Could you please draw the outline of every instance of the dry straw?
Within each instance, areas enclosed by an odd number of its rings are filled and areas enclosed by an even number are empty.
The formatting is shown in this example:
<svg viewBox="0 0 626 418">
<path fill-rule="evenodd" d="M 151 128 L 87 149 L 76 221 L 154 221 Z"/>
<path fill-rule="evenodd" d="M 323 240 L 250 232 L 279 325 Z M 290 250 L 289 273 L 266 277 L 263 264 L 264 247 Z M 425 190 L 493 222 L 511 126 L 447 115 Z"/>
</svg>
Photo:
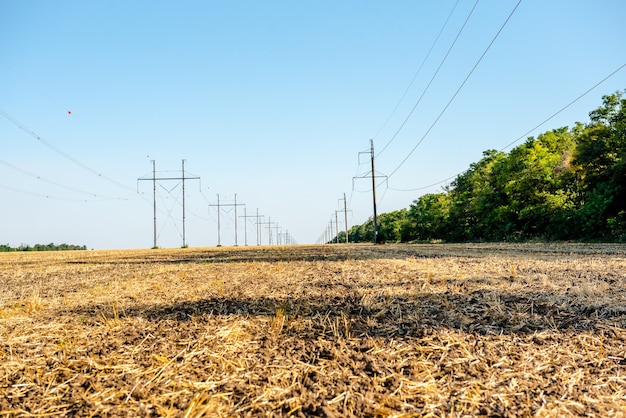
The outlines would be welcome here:
<svg viewBox="0 0 626 418">
<path fill-rule="evenodd" d="M 622 245 L 508 245 L 314 246 L 20 254 L 0 254 L 0 416 L 160 416 L 183 417 L 220 416 L 451 416 L 625 416 L 626 405 L 626 248 Z"/>
</svg>

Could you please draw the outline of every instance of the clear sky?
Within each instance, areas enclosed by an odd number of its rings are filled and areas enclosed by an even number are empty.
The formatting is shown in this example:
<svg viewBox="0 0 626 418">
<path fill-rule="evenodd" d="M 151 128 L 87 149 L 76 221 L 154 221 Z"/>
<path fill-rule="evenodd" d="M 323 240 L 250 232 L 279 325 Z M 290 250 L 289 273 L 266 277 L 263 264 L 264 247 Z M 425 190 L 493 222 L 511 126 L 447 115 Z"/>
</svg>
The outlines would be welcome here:
<svg viewBox="0 0 626 418">
<path fill-rule="evenodd" d="M 588 119 L 588 113 L 601 105 L 601 96 L 626 88 L 626 66 L 539 128 L 534 128 L 626 63 L 626 3 L 622 0 L 523 0 L 515 10 L 518 0 L 475 0 L 215 1 L 70 1 L 0 0 L 0 243 L 12 245 L 63 242 L 99 249 L 149 247 L 153 244 L 153 194 L 151 178 L 154 159 L 158 177 L 181 177 L 181 160 L 186 159 L 186 175 L 201 178 L 185 182 L 186 240 L 189 247 L 217 245 L 217 198 L 225 204 L 244 203 L 247 216 L 258 212 L 300 243 L 315 243 L 348 197 L 350 225 L 364 223 L 372 214 L 371 182 L 355 178 L 369 174 L 369 139 L 375 142 L 379 213 L 405 208 L 422 194 L 437 192 L 450 181 L 430 186 L 464 171 L 488 149 L 502 149 L 515 140 Z M 182 244 L 182 188 L 179 180 L 157 182 L 157 218 L 158 246 L 175 248 Z M 221 244 L 234 245 L 234 206 L 220 210 Z M 238 244 L 256 244 L 254 218 L 239 218 Z M 264 228 L 261 242 L 269 240 Z"/>
</svg>

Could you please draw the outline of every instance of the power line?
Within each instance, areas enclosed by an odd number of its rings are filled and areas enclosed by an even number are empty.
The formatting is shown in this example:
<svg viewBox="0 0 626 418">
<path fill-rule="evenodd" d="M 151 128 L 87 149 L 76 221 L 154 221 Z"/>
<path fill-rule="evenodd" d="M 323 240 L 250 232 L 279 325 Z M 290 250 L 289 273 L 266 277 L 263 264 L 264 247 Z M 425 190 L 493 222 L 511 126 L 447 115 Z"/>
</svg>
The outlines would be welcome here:
<svg viewBox="0 0 626 418">
<path fill-rule="evenodd" d="M 13 170 L 34 178 L 38 180 L 55 186 L 72 192 L 89 196 L 93 198 L 104 200 L 129 200 L 128 198 L 105 196 L 72 187 L 39 175 L 2 160 L 0 160 L 0 165 L 3 165 Z"/>
<path fill-rule="evenodd" d="M 605 81 L 625 67 L 626 63 L 618 68 L 610 74 L 597 83 L 565 106 L 549 117 L 525 133 L 514 141 L 508 144 L 499 151 L 502 151 L 508 148 L 523 139 L 529 134 L 543 125 L 556 116 L 561 113 L 579 100 L 597 87 Z"/>
<path fill-rule="evenodd" d="M 445 62 L 456 43 L 469 20 L 475 9 L 478 4 L 479 0 L 476 0 L 474 5 L 452 43 L 437 69 L 431 78 L 428 84 L 409 113 L 404 120 L 398 129 L 392 137 L 387 143 L 378 153 L 376 156 L 377 157 L 393 142 L 399 133 L 403 128 L 412 115 L 426 93 Z"/>
<path fill-rule="evenodd" d="M 111 178 L 106 176 L 63 151 L 44 139 L 33 131 L 0 108 L 0 115 L 42 144 L 69 161 L 94 175 L 120 187 L 133 192 L 136 190 Z"/>
<path fill-rule="evenodd" d="M 453 101 L 469 79 L 498 37 L 513 15 L 523 0 L 519 0 L 496 34 L 495 35 L 485 50 L 472 68 L 464 80 L 443 109 L 419 141 L 395 169 L 389 175 L 391 178 L 402 166 L 414 152 L 434 127 Z"/>
<path fill-rule="evenodd" d="M 41 198 L 49 199 L 54 200 L 74 202 L 90 202 L 86 199 L 79 199 L 67 198 L 51 195 L 33 192 L 19 188 L 15 188 L 11 186 L 0 184 L 0 188 L 11 191 L 17 193 L 24 194 Z"/>
<path fill-rule="evenodd" d="M 454 5 L 437 36 L 434 41 L 422 62 L 412 79 L 399 100 L 392 111 L 376 134 L 374 135 L 374 139 L 376 139 L 380 133 L 386 126 L 391 118 L 393 116 L 413 85 L 418 76 L 429 57 L 447 25 L 452 15 L 456 9 L 460 0 L 457 0 Z M 379 153 L 379 155 L 384 151 L 384 147 Z M 392 138 L 389 143 L 394 139 Z"/>
<path fill-rule="evenodd" d="M 626 65 L 625 63 L 598 82 L 574 99 L 547 118 L 523 134 L 513 141 L 503 147 L 499 150 L 500 152 L 505 150 L 523 139 L 527 138 L 528 135 L 548 122 L 584 97 L 618 72 L 622 70 Z M 449 177 L 445 179 L 429 185 L 411 189 L 404 189 L 388 188 L 392 190 L 403 192 L 409 192 L 423 190 L 446 182 L 463 173 L 461 172 Z"/>
</svg>

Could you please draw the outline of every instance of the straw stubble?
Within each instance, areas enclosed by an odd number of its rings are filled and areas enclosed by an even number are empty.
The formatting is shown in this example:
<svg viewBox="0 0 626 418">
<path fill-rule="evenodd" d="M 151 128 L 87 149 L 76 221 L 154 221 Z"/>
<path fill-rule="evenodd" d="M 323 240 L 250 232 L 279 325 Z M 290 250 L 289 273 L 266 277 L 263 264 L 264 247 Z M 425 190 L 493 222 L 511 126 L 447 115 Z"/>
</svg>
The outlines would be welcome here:
<svg viewBox="0 0 626 418">
<path fill-rule="evenodd" d="M 0 276 L 3 290 L 0 308 L 0 414 L 10 416 L 308 416 L 566 416 L 570 415 L 623 416 L 626 405 L 626 247 L 617 245 L 528 245 L 313 246 L 19 254 L 0 254 Z"/>
</svg>

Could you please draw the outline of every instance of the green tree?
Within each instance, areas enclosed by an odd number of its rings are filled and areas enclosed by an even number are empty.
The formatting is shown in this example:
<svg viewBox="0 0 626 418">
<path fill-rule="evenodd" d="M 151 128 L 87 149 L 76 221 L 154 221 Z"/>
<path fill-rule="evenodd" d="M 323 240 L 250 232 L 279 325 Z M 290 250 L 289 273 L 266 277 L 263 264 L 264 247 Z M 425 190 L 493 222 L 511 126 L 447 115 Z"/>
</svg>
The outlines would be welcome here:
<svg viewBox="0 0 626 418">
<path fill-rule="evenodd" d="M 402 209 L 396 211 L 382 214 L 377 218 L 378 238 L 378 243 L 393 242 L 403 242 L 403 231 L 406 230 L 405 225 L 407 222 L 407 209 Z"/>
<path fill-rule="evenodd" d="M 448 228 L 448 221 L 451 203 L 450 196 L 446 193 L 440 193 L 436 194 L 427 194 L 422 196 L 411 204 L 407 215 L 406 230 L 404 233 L 405 241 L 412 240 L 425 241 L 437 239 L 443 239 L 446 237 Z"/>
<path fill-rule="evenodd" d="M 572 133 L 565 127 L 538 135 L 538 139 L 530 138 L 523 144 L 513 149 L 503 164 L 498 182 L 503 185 L 507 203 L 506 208 L 501 208 L 507 220 L 515 223 L 514 231 L 516 235 L 523 239 L 540 237 L 549 238 L 553 235 L 560 234 L 559 238 L 567 237 L 568 231 L 565 222 L 575 205 L 574 179 L 570 161 L 575 148 L 575 144 Z M 557 229 L 550 226 L 555 222 L 560 224 Z"/>
<path fill-rule="evenodd" d="M 425 195 L 414 201 L 408 210 L 401 210 L 379 216 L 379 238 L 381 242 L 442 239 L 453 241 L 552 239 L 615 239 L 626 240 L 626 101 L 620 91 L 604 97 L 602 106 L 590 113 L 590 122 L 585 125 L 579 122 L 571 129 L 564 127 L 545 132 L 535 138 L 531 137 L 508 153 L 494 150 L 485 151 L 482 158 L 457 177 L 444 193 Z M 371 241 L 373 237 L 372 219 L 364 224 L 350 229 L 351 242 Z"/>
<path fill-rule="evenodd" d="M 483 151 L 483 158 L 476 163 L 471 164 L 469 169 L 454 180 L 452 184 L 450 193 L 451 203 L 449 215 L 448 238 L 453 241 L 484 240 L 501 239 L 502 228 L 507 225 L 502 225 L 499 208 L 507 203 L 502 189 L 502 185 L 497 183 L 494 175 L 494 167 L 500 163 L 506 158 L 506 154 L 495 150 Z"/>
<path fill-rule="evenodd" d="M 584 236 L 595 238 L 611 237 L 616 238 L 623 237 L 626 233 L 626 100 L 620 91 L 603 97 L 603 105 L 590 113 L 590 123 L 585 126 L 578 138 L 578 144 L 574 158 L 580 182 L 580 206 L 578 217 Z"/>
</svg>

